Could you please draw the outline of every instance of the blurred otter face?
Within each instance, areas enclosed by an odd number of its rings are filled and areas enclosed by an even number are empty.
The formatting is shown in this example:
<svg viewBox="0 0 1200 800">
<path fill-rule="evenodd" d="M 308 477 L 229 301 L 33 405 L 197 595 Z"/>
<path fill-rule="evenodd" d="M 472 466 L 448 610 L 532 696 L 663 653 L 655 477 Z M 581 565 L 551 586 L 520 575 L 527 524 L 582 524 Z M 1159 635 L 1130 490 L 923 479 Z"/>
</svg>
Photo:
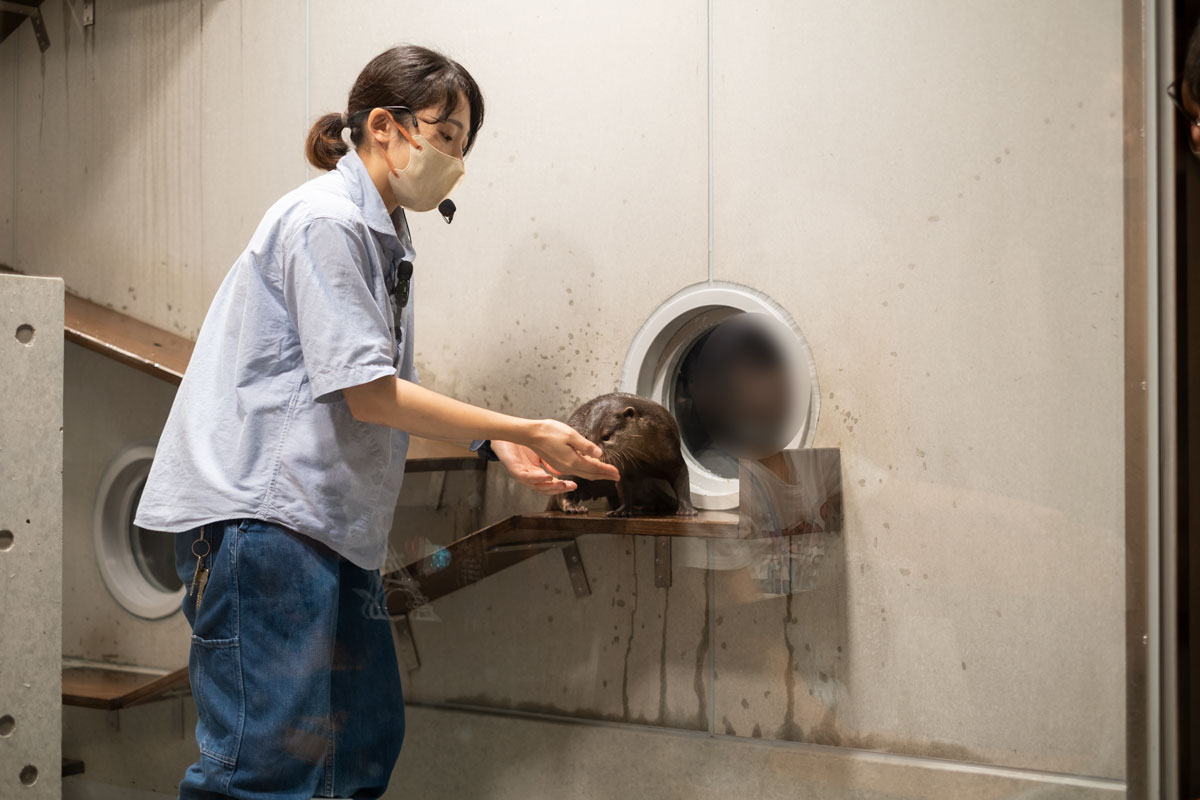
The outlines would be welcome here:
<svg viewBox="0 0 1200 800">
<path fill-rule="evenodd" d="M 692 365 L 689 381 L 693 412 L 715 446 L 738 458 L 761 459 L 777 453 L 786 446 L 793 432 L 793 381 L 781 345 L 759 315 L 747 313 L 732 317 L 717 325 L 703 343 Z"/>
</svg>

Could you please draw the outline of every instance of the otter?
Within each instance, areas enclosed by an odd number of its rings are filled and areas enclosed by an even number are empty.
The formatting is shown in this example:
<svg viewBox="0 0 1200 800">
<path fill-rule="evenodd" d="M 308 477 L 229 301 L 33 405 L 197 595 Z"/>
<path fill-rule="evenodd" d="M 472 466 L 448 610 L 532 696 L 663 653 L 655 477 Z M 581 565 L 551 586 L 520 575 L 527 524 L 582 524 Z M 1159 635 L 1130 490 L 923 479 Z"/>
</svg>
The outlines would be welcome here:
<svg viewBox="0 0 1200 800">
<path fill-rule="evenodd" d="M 601 460 L 618 467 L 622 476 L 619 481 L 594 481 L 569 476 L 577 485 L 577 490 L 553 497 L 547 510 L 560 510 L 567 513 L 585 513 L 589 510 L 581 502 L 585 500 L 607 498 L 611 509 L 607 516 L 626 517 L 641 514 L 674 513 L 681 516 L 691 516 L 697 514 L 690 500 L 690 485 L 688 469 L 682 455 L 679 429 L 668 410 L 656 402 L 629 393 L 609 393 L 597 397 L 583 404 L 570 415 L 566 422 L 604 450 Z"/>
</svg>

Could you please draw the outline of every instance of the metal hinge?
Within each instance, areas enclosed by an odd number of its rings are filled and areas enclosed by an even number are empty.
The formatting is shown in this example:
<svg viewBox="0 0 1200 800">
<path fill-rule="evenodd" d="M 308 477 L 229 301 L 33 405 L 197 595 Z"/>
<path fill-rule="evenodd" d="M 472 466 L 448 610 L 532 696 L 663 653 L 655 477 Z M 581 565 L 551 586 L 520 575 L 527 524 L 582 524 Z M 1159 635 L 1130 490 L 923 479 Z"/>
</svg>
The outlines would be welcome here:
<svg viewBox="0 0 1200 800">
<path fill-rule="evenodd" d="M 39 7 L 0 0 L 0 11 L 26 16 L 30 19 L 40 49 L 43 53 L 51 46 L 44 20 Z"/>
<path fill-rule="evenodd" d="M 576 542 L 572 541 L 561 548 L 569 578 L 576 597 L 581 598 L 591 595 L 590 586 L 584 568 L 580 551 Z"/>
</svg>

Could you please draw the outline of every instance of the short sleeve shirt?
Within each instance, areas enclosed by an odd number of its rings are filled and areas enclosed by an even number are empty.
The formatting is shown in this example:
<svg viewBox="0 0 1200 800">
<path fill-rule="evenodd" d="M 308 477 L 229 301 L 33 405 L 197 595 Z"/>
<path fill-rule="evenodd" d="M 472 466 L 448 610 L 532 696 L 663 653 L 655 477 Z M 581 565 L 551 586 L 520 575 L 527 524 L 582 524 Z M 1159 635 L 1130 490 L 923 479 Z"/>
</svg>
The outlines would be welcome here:
<svg viewBox="0 0 1200 800">
<path fill-rule="evenodd" d="M 408 433 L 353 419 L 341 390 L 389 375 L 416 382 L 412 351 L 412 290 L 405 308 L 397 308 L 395 288 L 401 262 L 415 259 L 403 210 L 389 215 L 360 158 L 352 151 L 340 160 L 336 169 L 299 187 L 270 207 L 250 242 L 224 280 L 208 312 L 161 438 L 134 522 L 145 529 L 178 532 L 225 519 L 253 518 L 276 523 L 323 543 L 360 567 L 378 570 L 383 564 L 409 442 Z"/>
</svg>

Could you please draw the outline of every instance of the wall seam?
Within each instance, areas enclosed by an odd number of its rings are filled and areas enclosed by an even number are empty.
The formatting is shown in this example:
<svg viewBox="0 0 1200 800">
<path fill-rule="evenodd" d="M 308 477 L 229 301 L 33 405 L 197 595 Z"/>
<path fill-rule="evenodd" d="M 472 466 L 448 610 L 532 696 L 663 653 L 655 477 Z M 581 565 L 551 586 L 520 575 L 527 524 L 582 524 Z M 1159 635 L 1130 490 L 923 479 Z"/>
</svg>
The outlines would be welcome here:
<svg viewBox="0 0 1200 800">
<path fill-rule="evenodd" d="M 187 283 L 178 280 L 174 283 L 180 287 L 180 291 L 188 291 L 184 288 L 189 283 L 193 290 L 198 286 L 202 297 L 205 293 L 209 249 L 207 245 L 206 222 L 205 182 L 202 177 L 198 182 L 199 207 L 198 226 L 200 235 L 199 248 L 199 258 L 194 272 Z M 202 0 L 199 7 L 200 20 L 199 37 L 198 93 L 199 105 L 199 139 L 197 146 L 200 176 L 205 175 L 205 137 L 204 112 L 207 83 L 204 25 L 205 15 L 205 6 Z M 183 308 L 184 304 L 182 294 L 179 301 L 179 309 Z M 239 55 L 239 59 L 244 63 L 244 49 Z M 244 7 L 239 7 L 239 16 L 244 15 Z M 244 86 L 241 90 L 241 98 L 245 97 Z M 191 338 L 195 339 L 198 335 L 198 328 Z M 171 290 L 168 287 L 168 297 Z"/>
<path fill-rule="evenodd" d="M 1161 787 L 1159 705 L 1161 656 L 1158 560 L 1160 556 L 1159 411 L 1158 292 L 1157 149 L 1150 146 L 1158 134 L 1155 112 L 1156 42 L 1152 29 L 1158 10 L 1152 0 L 1125 0 L 1122 4 L 1123 129 L 1127 132 L 1123 157 L 1124 203 L 1123 293 L 1125 462 L 1126 778 L 1130 797 L 1158 797 Z"/>
<path fill-rule="evenodd" d="M 707 279 L 711 283 L 713 279 L 714 230 L 713 187 L 714 183 L 713 166 L 713 27 L 712 0 L 707 0 L 706 11 L 706 63 L 707 171 Z"/>
<path fill-rule="evenodd" d="M 11 267 L 18 268 L 18 184 L 19 126 L 18 121 L 20 78 L 19 70 L 20 62 L 20 37 L 10 39 L 11 44 L 9 48 L 13 62 L 12 135 L 11 223 Z"/>
<path fill-rule="evenodd" d="M 716 655 L 718 651 L 716 643 L 716 602 L 715 573 L 711 560 L 711 543 L 706 547 L 709 563 L 706 572 L 705 589 L 707 596 L 706 609 L 709 653 L 708 657 L 709 669 L 708 706 L 708 734 L 716 734 Z"/>
</svg>

